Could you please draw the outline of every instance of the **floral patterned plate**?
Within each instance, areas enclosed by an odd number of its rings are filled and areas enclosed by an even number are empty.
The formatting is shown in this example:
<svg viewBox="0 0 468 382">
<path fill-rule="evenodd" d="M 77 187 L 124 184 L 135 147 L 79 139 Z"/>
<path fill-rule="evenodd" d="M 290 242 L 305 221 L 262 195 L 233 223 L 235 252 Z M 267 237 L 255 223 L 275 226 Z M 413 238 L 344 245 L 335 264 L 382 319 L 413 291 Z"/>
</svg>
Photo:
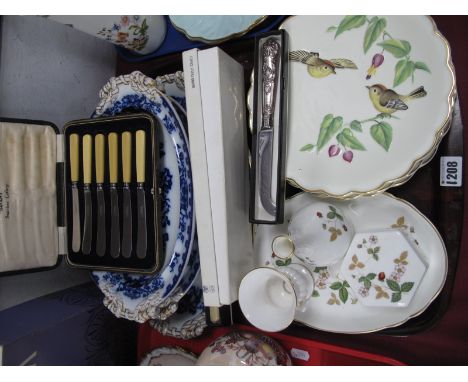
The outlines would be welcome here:
<svg viewBox="0 0 468 382">
<path fill-rule="evenodd" d="M 135 109 L 150 112 L 160 121 L 164 128 L 160 130 L 161 135 L 160 162 L 165 167 L 160 170 L 163 193 L 162 214 L 164 218 L 162 222 L 165 256 L 166 262 L 160 273 L 150 276 L 112 272 L 93 272 L 93 277 L 105 295 L 106 306 L 117 316 L 142 322 L 148 319 L 148 312 L 166 299 L 175 289 L 180 282 L 189 261 L 195 228 L 193 204 L 193 196 L 188 141 L 182 124 L 170 101 L 156 89 L 156 81 L 137 71 L 131 74 L 113 78 L 100 91 L 101 100 L 96 110 L 95 116 L 115 115 L 127 110 Z"/>
<path fill-rule="evenodd" d="M 388 229 L 398 230 L 405 234 L 409 241 L 426 265 L 427 269 L 410 303 L 405 307 L 391 310 L 387 307 L 365 306 L 362 301 L 364 297 L 351 288 L 350 281 L 340 273 L 342 261 L 330 267 L 310 267 L 314 277 L 315 290 L 305 305 L 305 310 L 296 312 L 295 320 L 311 327 L 331 332 L 350 333 L 362 333 L 376 331 L 400 325 L 409 319 L 422 313 L 439 294 L 445 282 L 448 262 L 445 246 L 439 233 L 429 220 L 410 204 L 387 193 L 383 193 L 372 197 L 362 197 L 355 200 L 346 201 L 330 200 L 333 204 L 341 209 L 354 226 L 357 232 L 381 231 Z M 314 202 L 326 200 L 307 193 L 301 193 L 285 202 L 285 223 L 278 225 L 256 225 L 255 244 L 258 266 L 266 266 L 279 267 L 288 266 L 290 262 L 285 262 L 272 256 L 271 242 L 274 237 L 287 231 L 287 222 L 293 213 Z M 397 250 L 394 259 L 405 260 Z M 368 244 L 374 253 L 377 245 L 371 244 L 367 238 Z M 392 298 L 393 291 L 382 290 Z M 301 262 L 297 258 L 293 257 L 292 262 Z M 350 260 L 354 265 L 360 263 Z M 399 283 L 400 292 L 403 285 Z M 368 280 L 373 283 L 374 279 Z"/>
<path fill-rule="evenodd" d="M 194 366 L 198 358 L 193 354 L 182 348 L 173 346 L 168 346 L 166 347 L 159 347 L 153 350 L 146 355 L 141 361 L 140 366 Z"/>
<path fill-rule="evenodd" d="M 292 362 L 288 354 L 275 340 L 270 337 L 252 332 L 242 331 L 234 331 L 218 338 L 205 348 L 199 357 L 196 363 L 197 366 L 291 366 Z"/>
<path fill-rule="evenodd" d="M 203 293 L 201 285 L 201 276 L 198 274 L 195 281 L 190 289 L 180 301 L 176 313 L 165 320 L 151 320 L 150 323 L 151 327 L 164 335 L 184 339 L 189 339 L 201 336 L 207 325 L 204 310 L 203 297 Z"/>
<path fill-rule="evenodd" d="M 362 195 L 372 195 L 405 182 L 422 166 L 430 160 L 449 127 L 456 93 L 454 72 L 448 43 L 436 28 L 432 18 L 420 16 L 295 16 L 287 19 L 280 28 L 289 33 L 289 111 L 286 175 L 290 183 L 306 191 L 325 196 L 349 199 Z"/>
</svg>

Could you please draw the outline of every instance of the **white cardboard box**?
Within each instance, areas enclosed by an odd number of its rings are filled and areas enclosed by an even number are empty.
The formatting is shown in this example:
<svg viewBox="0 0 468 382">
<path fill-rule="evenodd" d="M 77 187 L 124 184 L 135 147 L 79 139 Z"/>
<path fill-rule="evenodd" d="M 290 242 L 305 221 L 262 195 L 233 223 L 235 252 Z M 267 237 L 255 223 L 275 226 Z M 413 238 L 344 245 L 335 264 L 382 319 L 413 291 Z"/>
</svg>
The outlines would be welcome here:
<svg viewBox="0 0 468 382">
<path fill-rule="evenodd" d="M 243 67 L 220 49 L 216 47 L 201 51 L 193 50 L 183 53 L 188 118 L 197 223 L 200 247 L 200 256 L 205 306 L 231 305 L 238 297 L 238 288 L 242 278 L 253 267 L 253 254 L 252 231 L 249 221 L 249 174 Z"/>
</svg>

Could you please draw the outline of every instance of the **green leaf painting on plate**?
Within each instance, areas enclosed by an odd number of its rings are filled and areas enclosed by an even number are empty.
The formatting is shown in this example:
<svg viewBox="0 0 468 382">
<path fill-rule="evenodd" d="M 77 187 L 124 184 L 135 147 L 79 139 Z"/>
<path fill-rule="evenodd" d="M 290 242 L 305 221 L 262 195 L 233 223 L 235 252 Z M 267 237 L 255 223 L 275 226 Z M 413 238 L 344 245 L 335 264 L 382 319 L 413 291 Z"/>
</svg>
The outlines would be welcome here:
<svg viewBox="0 0 468 382">
<path fill-rule="evenodd" d="M 377 17 L 372 20 L 369 24 L 364 37 L 364 43 L 363 45 L 364 49 L 365 54 L 382 34 L 386 26 L 386 19 Z"/>
<path fill-rule="evenodd" d="M 345 16 L 342 20 L 338 26 L 335 34 L 335 38 L 339 36 L 342 33 L 349 30 L 353 29 L 358 28 L 365 24 L 366 20 L 366 16 L 361 15 L 359 16 L 354 15 L 352 16 Z"/>
<path fill-rule="evenodd" d="M 372 136 L 374 140 L 388 152 L 393 138 L 393 131 L 392 126 L 385 122 L 379 122 L 372 126 L 370 130 Z"/>
<path fill-rule="evenodd" d="M 399 86 L 410 78 L 414 79 L 415 72 L 419 70 L 431 73 L 427 64 L 421 61 L 414 62 L 410 57 L 411 49 L 411 43 L 404 39 L 399 39 L 392 37 L 387 29 L 388 23 L 386 18 L 377 16 L 370 17 L 364 16 L 345 16 L 340 22 L 338 26 L 330 26 L 326 32 L 335 31 L 335 39 L 340 35 L 346 31 L 363 27 L 365 25 L 367 25 L 364 35 L 363 44 L 363 50 L 366 55 L 375 44 L 382 49 L 381 58 L 384 52 L 388 52 L 396 58 L 401 60 L 397 64 L 395 69 L 393 87 Z M 382 65 L 383 57 L 376 67 Z M 376 42 L 381 38 L 382 42 Z"/>
</svg>

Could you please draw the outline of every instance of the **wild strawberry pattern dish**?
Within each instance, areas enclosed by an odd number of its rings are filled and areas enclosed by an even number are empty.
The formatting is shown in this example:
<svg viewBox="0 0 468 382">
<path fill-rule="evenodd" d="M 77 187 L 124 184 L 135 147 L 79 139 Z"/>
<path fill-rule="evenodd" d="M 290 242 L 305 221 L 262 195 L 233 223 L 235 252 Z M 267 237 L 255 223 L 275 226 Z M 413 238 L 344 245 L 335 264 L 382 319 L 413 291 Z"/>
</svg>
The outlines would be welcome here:
<svg viewBox="0 0 468 382">
<path fill-rule="evenodd" d="M 296 310 L 295 320 L 307 326 L 326 331 L 341 333 L 364 333 L 373 332 L 400 325 L 425 311 L 442 290 L 447 276 L 448 262 L 446 248 L 440 235 L 431 222 L 412 205 L 387 193 L 383 193 L 372 197 L 362 197 L 355 200 L 336 200 L 324 199 L 308 193 L 301 193 L 285 201 L 285 222 L 295 213 L 318 201 L 332 203 L 345 214 L 357 232 L 364 232 L 350 248 L 351 252 L 340 261 L 328 267 L 314 267 L 307 263 L 303 263 L 296 257 L 280 262 L 271 249 L 271 240 L 286 230 L 287 223 L 275 225 L 256 225 L 254 240 L 257 266 L 280 268 L 287 267 L 297 262 L 308 268 L 313 275 L 314 287 L 312 295 L 304 305 L 303 311 Z M 401 241 L 398 246 L 393 244 L 387 249 L 388 243 L 382 235 L 387 232 L 393 235 L 400 233 L 407 241 Z M 424 264 L 425 270 L 412 270 L 418 259 Z"/>
<path fill-rule="evenodd" d="M 407 239 L 405 234 L 400 229 L 389 229 L 391 230 L 356 234 L 341 265 L 340 275 L 348 281 L 352 289 L 358 296 L 360 303 L 367 306 L 398 307 L 407 306 L 411 301 L 426 271 L 426 266 L 414 248 Z"/>
</svg>

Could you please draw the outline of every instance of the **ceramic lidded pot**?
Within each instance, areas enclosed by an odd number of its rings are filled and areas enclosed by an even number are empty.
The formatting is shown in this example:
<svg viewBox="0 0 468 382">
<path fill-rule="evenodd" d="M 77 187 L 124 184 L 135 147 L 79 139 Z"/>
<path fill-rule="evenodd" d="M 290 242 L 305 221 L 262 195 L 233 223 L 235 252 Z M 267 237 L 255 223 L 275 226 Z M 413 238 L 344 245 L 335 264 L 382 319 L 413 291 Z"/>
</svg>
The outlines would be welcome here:
<svg viewBox="0 0 468 382">
<path fill-rule="evenodd" d="M 315 202 L 300 210 L 293 214 L 288 225 L 289 236 L 294 246 L 294 255 L 304 262 L 314 266 L 328 266 L 333 264 L 340 260 L 344 257 L 354 235 L 354 229 L 352 224 L 340 209 L 332 204 L 327 202 Z"/>
<path fill-rule="evenodd" d="M 218 338 L 202 351 L 196 363 L 197 366 L 291 366 L 291 361 L 289 356 L 286 352 L 277 342 L 269 337 L 250 332 L 242 331 L 234 331 Z"/>
</svg>

